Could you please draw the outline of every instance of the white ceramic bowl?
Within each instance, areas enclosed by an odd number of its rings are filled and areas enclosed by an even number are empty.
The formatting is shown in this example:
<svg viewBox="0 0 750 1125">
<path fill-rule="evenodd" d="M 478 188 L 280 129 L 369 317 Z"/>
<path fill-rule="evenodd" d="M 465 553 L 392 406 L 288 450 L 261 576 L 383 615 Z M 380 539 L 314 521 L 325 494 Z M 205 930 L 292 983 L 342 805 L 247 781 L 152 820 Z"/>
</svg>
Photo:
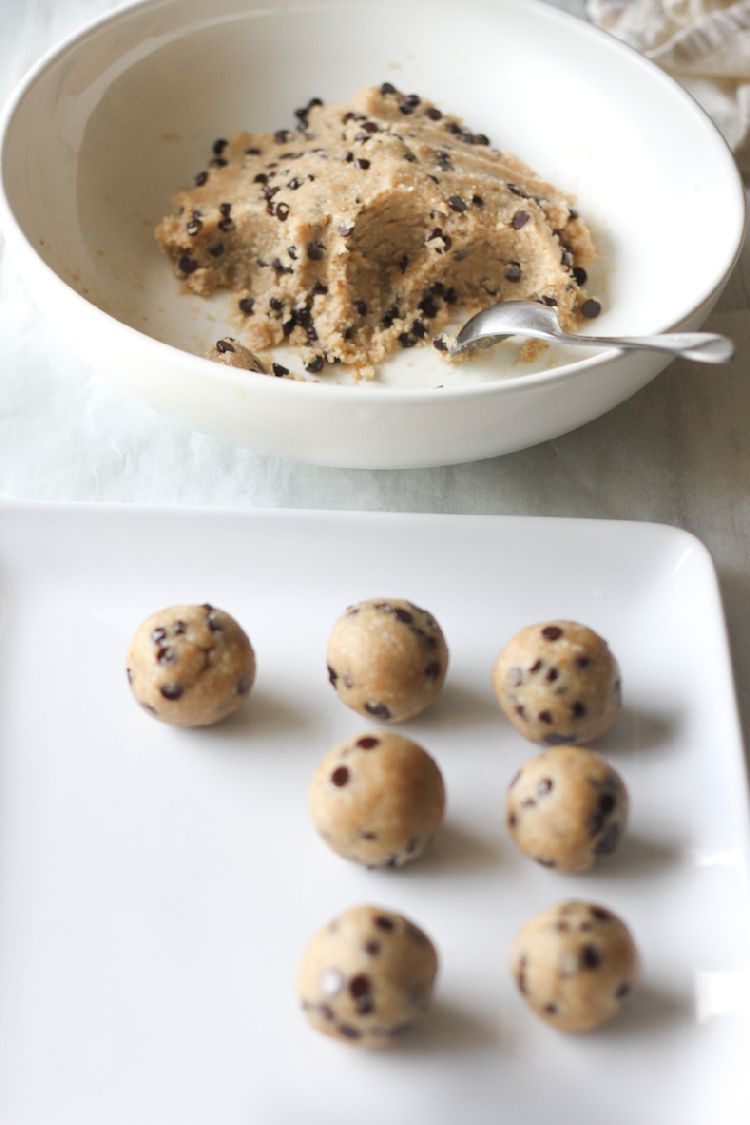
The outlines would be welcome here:
<svg viewBox="0 0 750 1125">
<path fill-rule="evenodd" d="M 332 465 L 373 468 L 430 466 L 489 457 L 544 441 L 599 416 L 650 381 L 668 362 L 663 356 L 611 351 L 566 359 L 547 371 L 512 366 L 488 383 L 439 387 L 441 362 L 419 348 L 414 377 L 433 385 L 416 389 L 285 382 L 209 363 L 199 355 L 226 330 L 222 302 L 183 296 L 151 234 L 175 190 L 191 182 L 216 137 L 238 129 L 274 129 L 291 122 L 292 109 L 313 95 L 341 102 L 366 83 L 388 80 L 431 97 L 562 187 L 573 191 L 603 250 L 595 281 L 607 295 L 596 333 L 635 334 L 677 327 L 699 328 L 722 290 L 741 246 L 745 217 L 743 188 L 729 151 L 704 113 L 673 81 L 612 38 L 535 0 L 299 0 L 292 6 L 266 0 L 146 0 L 96 23 L 42 60 L 9 102 L 2 125 L 0 219 L 36 302 L 84 358 L 158 410 L 194 428 L 265 453 Z"/>
</svg>

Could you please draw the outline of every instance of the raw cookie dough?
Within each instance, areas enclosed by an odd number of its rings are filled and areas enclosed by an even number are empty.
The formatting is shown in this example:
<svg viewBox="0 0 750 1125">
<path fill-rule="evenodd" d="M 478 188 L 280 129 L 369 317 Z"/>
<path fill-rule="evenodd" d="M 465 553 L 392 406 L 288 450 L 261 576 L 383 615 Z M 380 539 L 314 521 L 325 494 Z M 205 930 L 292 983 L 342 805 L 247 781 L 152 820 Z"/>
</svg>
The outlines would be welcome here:
<svg viewBox="0 0 750 1125">
<path fill-rule="evenodd" d="M 400 722 L 418 715 L 437 697 L 442 687 L 447 670 L 448 652 L 440 626 L 429 613 L 406 600 L 375 598 L 350 606 L 335 624 L 328 643 L 327 658 L 329 680 L 343 702 L 362 715 L 387 721 Z"/>
<path fill-rule="evenodd" d="M 625 827 L 628 813 L 628 793 L 620 776 L 601 756 L 589 749 L 572 746 L 561 746 L 546 750 L 525 763 L 512 781 L 507 795 L 506 824 L 515 842 L 524 853 L 542 865 L 567 873 L 584 871 L 593 867 L 599 857 L 614 853 Z"/>
<path fill-rule="evenodd" d="M 216 342 L 207 354 L 207 358 L 214 362 L 221 363 L 225 365 L 258 373 L 266 374 L 266 369 L 258 358 L 248 349 L 241 344 L 233 337 L 224 337 Z"/>
<path fill-rule="evenodd" d="M 238 330 L 251 350 L 261 352 L 283 343 L 299 347 L 307 370 L 317 374 L 327 363 L 344 361 L 366 376 L 394 350 L 432 343 L 445 354 L 448 349 L 439 332 L 457 312 L 463 318 L 491 304 L 510 299 L 530 299 L 557 306 L 562 327 L 569 330 L 600 312 L 600 303 L 585 292 L 586 268 L 595 255 L 590 233 L 567 194 L 545 182 L 519 160 L 492 147 L 489 139 L 417 95 L 405 95 L 388 83 L 362 89 L 347 106 L 324 106 L 317 98 L 296 112 L 298 126 L 273 133 L 240 133 L 214 140 L 208 167 L 196 174 L 193 187 L 174 196 L 174 212 L 159 223 L 154 236 L 186 288 L 205 297 L 221 286 L 234 291 Z"/>
<path fill-rule="evenodd" d="M 528 626 L 515 635 L 497 656 L 492 675 L 493 687 L 504 715 L 523 736 L 533 742 L 551 744 L 586 743 L 596 740 L 612 726 L 619 714 L 621 698 L 621 680 L 617 663 L 605 640 L 588 627 L 571 621 L 557 620 Z"/>
<path fill-rule="evenodd" d="M 178 605 L 163 609 L 149 616 L 138 628 L 131 642 L 127 657 L 127 675 L 135 699 L 148 712 L 164 722 L 185 727 L 210 725 L 219 721 L 237 709 L 248 696 L 254 680 L 256 668 L 255 656 L 247 635 L 229 614 L 207 603 L 202 605 Z"/>
<path fill-rule="evenodd" d="M 430 755 L 419 745 L 393 732 L 383 731 L 357 735 L 331 750 L 320 763 L 313 779 L 309 798 L 310 812 L 317 831 L 335 852 L 347 859 L 372 867 L 400 867 L 417 858 L 442 824 L 445 805 L 445 792 L 441 771 Z"/>
<path fill-rule="evenodd" d="M 632 936 L 624 923 L 607 908 L 588 902 L 567 899 L 528 920 L 516 938 L 511 951 L 511 968 L 519 990 L 527 1003 L 543 1021 L 561 1030 L 574 1031 L 591 1030 L 607 1022 L 618 1013 L 624 1000 L 635 988 L 639 975 L 639 957 Z"/>
<path fill-rule="evenodd" d="M 403 916 L 377 906 L 364 905 L 350 909 L 331 921 L 313 936 L 303 956 L 298 977 L 298 992 L 302 1007 L 311 1025 L 322 1033 L 357 1046 L 382 1047 L 390 1045 L 398 1035 L 412 1024 L 428 1005 L 438 968 L 438 956 L 433 944 L 420 928 Z"/>
</svg>

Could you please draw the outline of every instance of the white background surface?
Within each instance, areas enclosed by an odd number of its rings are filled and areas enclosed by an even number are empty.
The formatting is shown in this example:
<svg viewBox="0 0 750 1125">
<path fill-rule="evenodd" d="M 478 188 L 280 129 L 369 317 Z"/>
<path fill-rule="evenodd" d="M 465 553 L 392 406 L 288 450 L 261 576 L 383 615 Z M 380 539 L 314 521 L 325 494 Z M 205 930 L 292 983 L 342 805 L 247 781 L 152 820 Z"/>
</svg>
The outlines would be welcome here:
<svg viewBox="0 0 750 1125">
<path fill-rule="evenodd" d="M 750 472 L 748 361 L 750 357 L 750 254 L 746 253 L 707 328 L 730 333 L 738 343 L 738 358 L 729 368 L 710 369 L 677 362 L 635 398 L 583 429 L 534 449 L 479 464 L 413 472 L 329 470 L 276 461 L 227 447 L 164 421 L 90 371 L 54 337 L 19 285 L 12 262 L 0 251 L 0 494 L 6 498 L 108 500 L 156 503 L 588 516 L 663 521 L 694 531 L 708 545 L 717 563 L 728 614 L 745 724 L 750 722 Z M 4 97 L 29 66 L 62 37 L 113 6 L 108 0 L 0 0 L 4 31 L 0 44 L 0 96 Z M 696 217 L 697 237 L 710 237 L 710 216 Z M 559 5 L 581 13 L 581 0 L 569 0 Z"/>
<path fill-rule="evenodd" d="M 0 561 L 5 604 L 0 662 L 0 1125 L 418 1125 L 601 1125 L 748 1125 L 748 816 L 724 641 L 711 568 L 691 538 L 670 530 L 597 521 L 478 520 L 274 512 L 240 516 L 201 511 L 147 513 L 100 508 L 2 513 Z M 342 705 L 326 680 L 325 647 L 331 624 L 347 603 L 395 587 L 438 617 L 451 647 L 447 685 L 436 704 L 400 730 L 429 748 L 445 774 L 447 819 L 428 854 L 404 870 L 371 872 L 340 859 L 317 838 L 305 810 L 309 779 L 328 746 L 373 726 Z M 517 851 L 502 827 L 504 789 L 533 749 L 500 716 L 488 679 L 499 642 L 528 621 L 558 615 L 588 621 L 609 639 L 623 673 L 624 712 L 600 745 L 631 791 L 631 822 L 618 852 L 587 875 L 565 876 L 532 863 Z M 311 1033 L 297 1009 L 293 977 L 307 938 L 331 917 L 358 901 L 395 909 L 424 926 L 440 950 L 441 968 L 434 1010 L 391 1052 L 360 1052 Z M 632 928 L 644 957 L 642 991 L 609 1027 L 591 1035 L 560 1035 L 527 1012 L 506 966 L 507 951 L 526 917 L 572 895 L 613 908 Z M 141 711 L 130 697 L 123 664 L 134 622 L 170 600 L 200 602 L 208 595 L 246 624 L 258 655 L 258 677 L 248 704 L 218 727 L 186 731 L 159 724 Z M 49 637 L 66 638 L 63 658 L 49 651 Z M 301 557 L 315 594 L 299 578 Z M 451 578 L 463 571 L 472 579 L 455 588 Z"/>
</svg>

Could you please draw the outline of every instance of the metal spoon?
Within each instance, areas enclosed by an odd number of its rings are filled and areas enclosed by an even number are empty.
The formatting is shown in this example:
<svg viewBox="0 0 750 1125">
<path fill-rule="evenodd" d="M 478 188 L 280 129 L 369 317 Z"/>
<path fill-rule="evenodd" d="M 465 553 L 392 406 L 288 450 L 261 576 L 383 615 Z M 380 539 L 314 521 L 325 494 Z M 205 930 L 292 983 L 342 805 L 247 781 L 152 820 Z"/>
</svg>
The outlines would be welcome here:
<svg viewBox="0 0 750 1125">
<path fill-rule="evenodd" d="M 734 344 L 728 337 L 711 333 L 677 332 L 641 337 L 602 337 L 564 333 L 558 323 L 556 308 L 543 305 L 535 301 L 509 301 L 485 309 L 470 319 L 461 329 L 451 350 L 453 355 L 480 344 L 488 346 L 513 335 L 517 335 L 561 343 L 600 348 L 606 347 L 660 351 L 702 363 L 726 363 L 734 356 Z"/>
</svg>

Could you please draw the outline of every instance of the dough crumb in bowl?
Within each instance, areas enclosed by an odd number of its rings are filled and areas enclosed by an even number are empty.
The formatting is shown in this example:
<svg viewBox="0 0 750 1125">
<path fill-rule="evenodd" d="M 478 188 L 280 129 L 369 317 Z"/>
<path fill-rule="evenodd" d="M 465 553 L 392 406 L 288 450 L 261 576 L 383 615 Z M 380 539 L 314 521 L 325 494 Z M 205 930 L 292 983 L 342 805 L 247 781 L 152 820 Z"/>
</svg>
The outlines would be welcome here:
<svg viewBox="0 0 750 1125">
<path fill-rule="evenodd" d="M 257 354 L 282 346 L 295 348 L 307 375 L 317 376 L 329 364 L 348 364 L 359 381 L 373 379 L 376 365 L 400 350 L 432 345 L 440 358 L 449 359 L 447 327 L 485 307 L 509 299 L 531 299 L 557 307 L 561 326 L 568 331 L 600 313 L 600 303 L 586 292 L 587 267 L 595 255 L 591 232 L 576 210 L 571 196 L 539 178 L 529 167 L 424 98 L 399 92 L 390 82 L 362 89 L 347 106 L 325 106 L 318 97 L 296 112 L 297 127 L 270 133 L 241 132 L 214 140 L 208 167 L 197 173 L 192 187 L 174 196 L 174 212 L 161 220 L 154 234 L 186 290 L 207 297 L 221 287 L 236 293 L 236 329 L 246 347 Z"/>
</svg>

